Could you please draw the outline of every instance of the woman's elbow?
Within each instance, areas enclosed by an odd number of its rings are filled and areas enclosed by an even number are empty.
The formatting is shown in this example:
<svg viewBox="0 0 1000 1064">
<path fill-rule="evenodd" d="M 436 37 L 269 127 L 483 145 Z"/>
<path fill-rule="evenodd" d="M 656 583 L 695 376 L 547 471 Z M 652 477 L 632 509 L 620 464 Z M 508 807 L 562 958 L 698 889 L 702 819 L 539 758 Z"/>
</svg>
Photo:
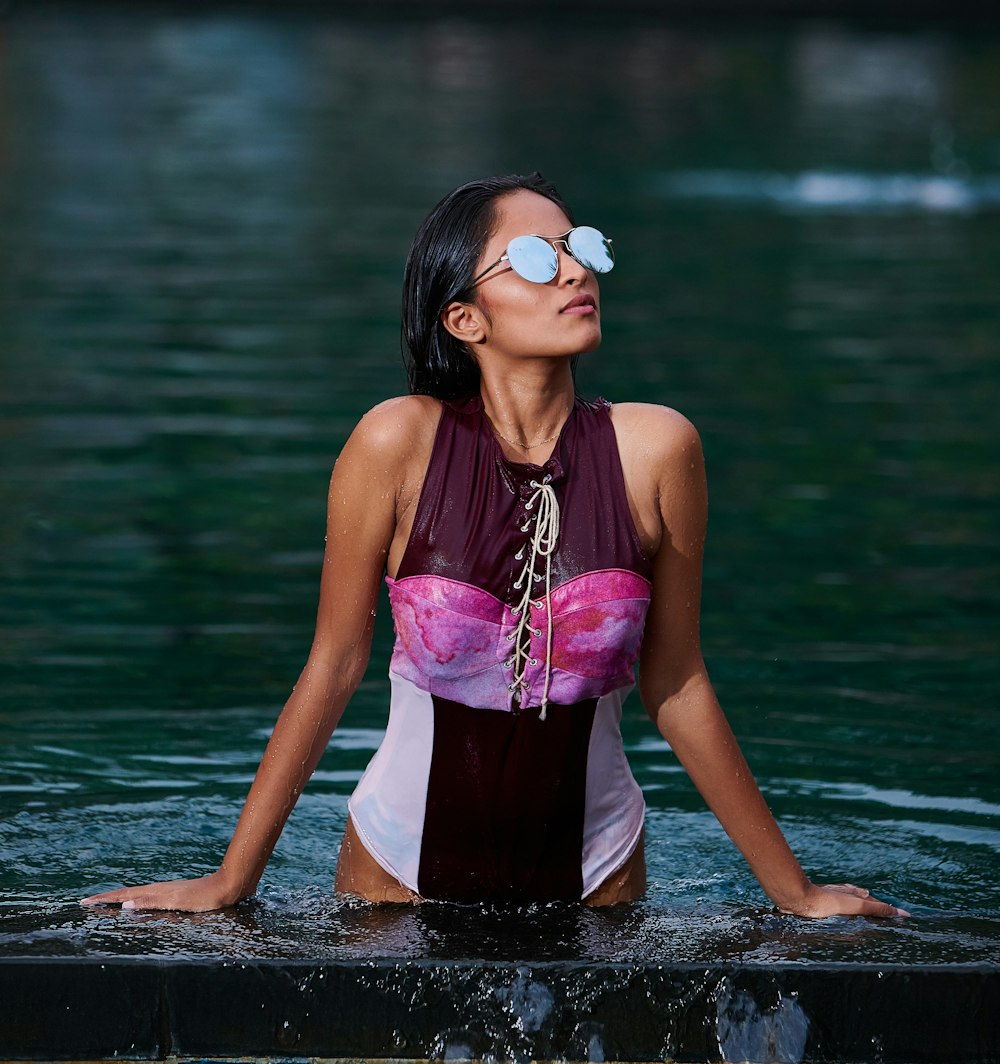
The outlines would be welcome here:
<svg viewBox="0 0 1000 1064">
<path fill-rule="evenodd" d="M 370 642 L 365 640 L 345 646 L 325 643 L 317 639 L 311 650 L 302 675 L 328 693 L 331 700 L 338 701 L 351 696 L 359 685 L 366 671 L 370 654 Z"/>
<path fill-rule="evenodd" d="M 660 723 L 669 701 L 669 687 L 663 682 L 661 677 L 646 678 L 640 671 L 638 691 L 644 710 L 655 726 L 660 727 Z"/>
<path fill-rule="evenodd" d="M 640 672 L 639 683 L 639 694 L 646 713 L 664 736 L 672 720 L 702 706 L 706 699 L 714 699 L 714 692 L 703 663 L 680 674 L 654 669 Z"/>
</svg>

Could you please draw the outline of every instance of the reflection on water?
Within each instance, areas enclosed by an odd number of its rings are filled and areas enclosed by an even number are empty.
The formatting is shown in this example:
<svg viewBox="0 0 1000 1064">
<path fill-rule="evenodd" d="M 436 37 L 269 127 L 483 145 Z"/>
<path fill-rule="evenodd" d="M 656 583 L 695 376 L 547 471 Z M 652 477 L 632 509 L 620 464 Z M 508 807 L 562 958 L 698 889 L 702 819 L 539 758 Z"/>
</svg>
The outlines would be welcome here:
<svg viewBox="0 0 1000 1064">
<path fill-rule="evenodd" d="M 0 953 L 294 956 L 517 957 L 527 941 L 551 958 L 950 963 L 996 959 L 998 598 L 995 379 L 1000 187 L 1000 112 L 995 103 L 998 40 L 934 30 L 888 33 L 811 24 L 732 35 L 653 19 L 612 24 L 501 26 L 457 18 L 383 22 L 320 16 L 134 13 L 77 5 L 16 13 L 0 40 L 8 87 L 0 102 L 0 555 L 5 589 L 0 607 Z M 329 465 L 360 412 L 403 385 L 396 320 L 401 263 L 421 213 L 453 183 L 475 174 L 538 167 L 617 242 L 620 267 L 604 281 L 605 349 L 580 365 L 584 391 L 674 404 L 703 429 L 713 493 L 703 639 L 722 699 L 798 854 L 818 879 L 863 881 L 917 914 L 908 925 L 807 924 L 776 917 L 635 702 L 626 710 L 625 743 L 649 804 L 649 898 L 617 912 L 374 910 L 329 895 L 348 794 L 378 742 L 386 708 L 387 609 L 380 613 L 371 670 L 278 848 L 258 900 L 199 918 L 81 912 L 74 899 L 103 885 L 210 871 L 227 839 L 269 728 L 309 646 Z M 740 1014 L 742 1036 L 794 1029 L 793 1011 L 749 1016 L 735 987 L 719 1017 Z M 523 987 L 509 991 L 520 1015 L 545 1007 Z"/>
</svg>

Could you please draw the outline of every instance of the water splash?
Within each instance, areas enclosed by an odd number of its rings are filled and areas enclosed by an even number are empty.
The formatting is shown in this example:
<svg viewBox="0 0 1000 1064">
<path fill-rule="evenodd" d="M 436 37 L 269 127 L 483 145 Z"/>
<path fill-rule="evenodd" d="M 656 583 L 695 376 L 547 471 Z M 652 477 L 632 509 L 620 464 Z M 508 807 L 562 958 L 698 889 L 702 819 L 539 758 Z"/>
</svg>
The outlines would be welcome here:
<svg viewBox="0 0 1000 1064">
<path fill-rule="evenodd" d="M 771 1007 L 762 1008 L 752 994 L 734 989 L 731 981 L 727 979 L 723 983 L 718 996 L 718 1018 L 717 1031 L 720 1051 L 725 1060 L 748 1062 L 752 1064 L 796 1064 L 803 1060 L 809 1031 L 809 1019 L 794 997 L 784 995 L 778 990 L 776 1001 Z"/>
</svg>

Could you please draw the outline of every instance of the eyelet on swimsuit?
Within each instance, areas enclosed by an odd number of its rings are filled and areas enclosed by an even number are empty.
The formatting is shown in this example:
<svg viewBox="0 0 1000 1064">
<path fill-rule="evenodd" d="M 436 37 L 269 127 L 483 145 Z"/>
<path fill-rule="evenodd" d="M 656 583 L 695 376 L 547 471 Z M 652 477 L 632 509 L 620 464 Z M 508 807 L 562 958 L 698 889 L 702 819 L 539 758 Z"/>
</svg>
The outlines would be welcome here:
<svg viewBox="0 0 1000 1064">
<path fill-rule="evenodd" d="M 508 689 L 510 692 L 514 692 L 518 686 L 516 682 L 507 685 Z"/>
<path fill-rule="evenodd" d="M 539 486 L 538 482 L 534 480 L 529 481 L 529 486 L 532 488 L 538 488 Z"/>
<path fill-rule="evenodd" d="M 507 641 L 511 641 L 515 638 L 516 632 L 512 632 L 505 637 Z"/>
<path fill-rule="evenodd" d="M 507 669 L 513 668 L 513 658 L 509 658 L 503 662 L 503 667 Z"/>
<path fill-rule="evenodd" d="M 524 554 L 524 548 L 523 548 L 515 554 L 514 557 L 517 561 L 523 560 Z"/>
<path fill-rule="evenodd" d="M 513 690 L 520 686 L 525 697 L 530 697 L 531 685 L 525 679 L 525 667 L 538 667 L 540 658 L 530 656 L 532 640 L 543 637 L 543 629 L 531 626 L 531 611 L 544 609 L 547 616 L 546 660 L 539 718 L 545 721 L 551 677 L 553 621 L 551 599 L 551 557 L 558 541 L 560 516 L 558 500 L 551 484 L 552 477 L 547 473 L 542 481 L 533 480 L 529 483 L 535 494 L 524 502 L 525 511 L 536 510 L 519 527 L 522 533 L 532 532 L 529 542 L 521 546 L 516 555 L 519 562 L 530 549 L 530 557 L 512 586 L 514 590 L 524 589 L 519 598 L 518 606 L 511 609 L 511 616 L 519 618 L 507 640 L 515 645 L 510 660 L 513 664 Z M 544 599 L 533 599 L 531 589 L 544 580 Z M 544 563 L 544 572 L 536 572 L 538 562 Z"/>
</svg>

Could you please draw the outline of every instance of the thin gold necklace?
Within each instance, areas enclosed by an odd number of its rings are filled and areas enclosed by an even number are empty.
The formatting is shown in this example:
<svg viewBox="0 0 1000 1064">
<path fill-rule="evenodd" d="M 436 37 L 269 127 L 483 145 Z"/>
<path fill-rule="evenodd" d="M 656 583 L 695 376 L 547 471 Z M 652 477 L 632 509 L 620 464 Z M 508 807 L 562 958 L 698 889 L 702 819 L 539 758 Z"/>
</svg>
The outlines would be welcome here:
<svg viewBox="0 0 1000 1064">
<path fill-rule="evenodd" d="M 565 421 L 565 417 L 556 432 L 546 438 L 531 444 L 510 439 L 499 432 L 499 431 L 487 413 L 487 419 L 495 436 L 513 446 L 525 451 L 529 451 L 545 444 L 553 441 L 559 436 Z"/>
</svg>

